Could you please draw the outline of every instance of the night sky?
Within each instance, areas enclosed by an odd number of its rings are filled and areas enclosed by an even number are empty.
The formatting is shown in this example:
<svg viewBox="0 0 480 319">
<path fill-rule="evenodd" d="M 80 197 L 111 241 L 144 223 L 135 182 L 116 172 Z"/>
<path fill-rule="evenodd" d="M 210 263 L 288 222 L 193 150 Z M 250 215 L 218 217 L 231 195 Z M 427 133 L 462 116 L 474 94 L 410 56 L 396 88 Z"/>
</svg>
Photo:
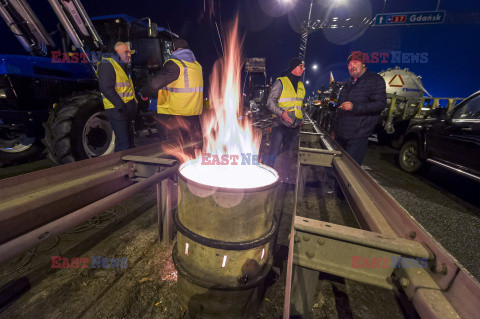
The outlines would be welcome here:
<svg viewBox="0 0 480 319">
<path fill-rule="evenodd" d="M 452 15 L 457 16 L 457 23 L 452 24 L 388 27 L 372 27 L 365 29 L 316 31 L 309 36 L 306 61 L 307 67 L 306 78 L 310 80 L 309 90 L 320 89 L 321 85 L 328 85 L 329 74 L 332 70 L 336 80 L 343 81 L 348 77 L 345 61 L 351 51 L 359 50 L 366 53 L 399 51 L 403 53 L 427 53 L 429 59 L 424 63 L 376 63 L 366 64 L 369 69 L 376 72 L 398 65 L 422 76 L 423 85 L 433 96 L 452 96 L 465 97 L 480 89 L 480 65 L 478 56 L 480 52 L 480 24 L 473 24 L 461 18 L 463 13 L 480 12 L 480 1 L 466 0 L 442 0 L 438 9 L 447 11 L 447 18 Z M 244 52 L 245 57 L 267 57 L 267 76 L 277 77 L 287 65 L 290 58 L 298 55 L 300 40 L 298 25 L 308 14 L 309 0 L 291 0 L 293 4 L 285 4 L 280 0 L 187 0 L 155 1 L 83 0 L 82 2 L 90 16 L 124 13 L 140 18 L 149 16 L 160 26 L 167 27 L 187 40 L 208 75 L 214 62 L 221 52 L 215 21 L 221 30 L 238 14 L 242 28 L 246 34 Z M 373 17 L 376 13 L 426 11 L 436 10 L 437 0 L 338 0 L 314 0 L 313 19 L 328 15 L 332 17 Z M 47 0 L 29 0 L 31 6 L 48 31 L 55 31 L 56 19 Z M 0 27 L 0 53 L 25 54 L 23 49 L 2 21 Z M 310 67 L 316 62 L 320 68 L 314 72 Z"/>
</svg>

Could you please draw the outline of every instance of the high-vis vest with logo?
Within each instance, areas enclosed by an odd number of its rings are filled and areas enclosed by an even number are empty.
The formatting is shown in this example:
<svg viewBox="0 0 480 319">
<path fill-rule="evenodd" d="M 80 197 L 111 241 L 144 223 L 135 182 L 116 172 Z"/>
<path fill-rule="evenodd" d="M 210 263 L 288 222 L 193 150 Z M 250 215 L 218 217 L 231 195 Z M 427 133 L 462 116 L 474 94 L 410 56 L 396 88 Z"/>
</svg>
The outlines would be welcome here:
<svg viewBox="0 0 480 319">
<path fill-rule="evenodd" d="M 281 95 L 278 101 L 278 106 L 284 110 L 289 111 L 295 111 L 295 117 L 303 120 L 303 115 L 302 108 L 303 102 L 305 95 L 305 88 L 302 82 L 298 81 L 297 90 L 296 92 L 291 82 L 288 77 L 284 76 L 277 79 L 281 81 L 283 87 Z"/>
<path fill-rule="evenodd" d="M 183 60 L 171 59 L 167 61 L 172 61 L 180 67 L 180 71 L 178 79 L 169 84 L 165 87 L 159 90 L 157 106 L 157 112 L 160 114 L 165 114 L 187 116 L 199 115 L 202 114 L 203 108 L 203 82 L 202 67 L 197 61 L 193 62 L 188 62 Z"/>
<path fill-rule="evenodd" d="M 126 74 L 122 67 L 112 58 L 104 58 L 101 60 L 106 60 L 110 62 L 115 70 L 116 76 L 115 85 L 115 89 L 117 93 L 125 103 L 126 103 L 134 99 L 136 100 L 133 82 L 130 76 Z M 102 93 L 103 103 L 105 109 L 111 109 L 115 107 Z"/>
</svg>

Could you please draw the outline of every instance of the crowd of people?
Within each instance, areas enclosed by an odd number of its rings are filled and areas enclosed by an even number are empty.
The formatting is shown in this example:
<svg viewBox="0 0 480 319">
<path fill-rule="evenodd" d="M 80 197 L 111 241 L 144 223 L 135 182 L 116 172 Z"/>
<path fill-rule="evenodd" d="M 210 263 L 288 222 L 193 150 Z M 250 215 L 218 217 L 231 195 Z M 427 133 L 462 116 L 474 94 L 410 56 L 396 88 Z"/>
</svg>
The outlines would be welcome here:
<svg viewBox="0 0 480 319">
<path fill-rule="evenodd" d="M 157 119 L 166 125 L 182 121 L 185 125 L 176 125 L 176 132 L 166 130 L 167 138 L 169 134 L 178 134 L 179 128 L 185 140 L 194 136 L 201 139 L 200 115 L 203 109 L 203 77 L 202 68 L 184 39 L 173 39 L 173 53 L 156 74 L 139 92 L 141 99 L 145 101 L 152 98 L 157 100 Z M 368 139 L 380 119 L 381 112 L 387 107 L 386 86 L 381 76 L 366 69 L 361 55 L 352 54 L 347 60 L 347 66 L 350 76 L 339 92 L 336 112 L 333 123 L 332 139 L 339 145 L 361 166 L 367 150 Z M 267 165 L 273 167 L 279 154 L 286 153 L 286 158 L 292 158 L 299 132 L 304 120 L 303 109 L 306 90 L 301 80 L 305 67 L 305 62 L 296 57 L 291 59 L 285 71 L 273 84 L 267 102 L 267 107 L 274 118 L 271 130 L 269 150 L 264 157 L 262 162 Z M 127 67 L 130 61 L 132 52 L 126 43 L 118 42 L 114 48 L 120 59 L 104 58 L 98 65 L 97 74 L 106 114 L 115 134 L 115 152 L 134 147 L 132 122 L 137 112 L 137 103 L 134 86 Z M 279 174 L 287 180 L 288 161 L 284 161 Z"/>
</svg>

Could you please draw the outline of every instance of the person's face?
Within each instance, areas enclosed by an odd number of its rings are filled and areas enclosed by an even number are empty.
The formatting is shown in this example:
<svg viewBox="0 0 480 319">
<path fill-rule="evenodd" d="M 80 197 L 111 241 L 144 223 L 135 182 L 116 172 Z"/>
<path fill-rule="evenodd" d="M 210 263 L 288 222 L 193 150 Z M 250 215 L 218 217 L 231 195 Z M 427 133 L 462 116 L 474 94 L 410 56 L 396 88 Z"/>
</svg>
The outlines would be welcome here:
<svg viewBox="0 0 480 319">
<path fill-rule="evenodd" d="M 355 60 L 351 60 L 348 65 L 348 69 L 351 76 L 355 78 L 359 77 L 363 72 L 365 70 L 365 66 L 364 65 L 361 61 Z"/>
<path fill-rule="evenodd" d="M 124 63 L 126 63 L 130 62 L 131 57 L 131 53 L 130 48 L 126 45 L 119 45 L 121 46 L 117 47 L 116 51 L 120 58 Z"/>
<path fill-rule="evenodd" d="M 303 73 L 305 69 L 305 67 L 304 63 L 303 63 L 299 65 L 294 69 L 292 70 L 292 74 L 294 74 L 296 76 L 301 76 Z"/>
</svg>

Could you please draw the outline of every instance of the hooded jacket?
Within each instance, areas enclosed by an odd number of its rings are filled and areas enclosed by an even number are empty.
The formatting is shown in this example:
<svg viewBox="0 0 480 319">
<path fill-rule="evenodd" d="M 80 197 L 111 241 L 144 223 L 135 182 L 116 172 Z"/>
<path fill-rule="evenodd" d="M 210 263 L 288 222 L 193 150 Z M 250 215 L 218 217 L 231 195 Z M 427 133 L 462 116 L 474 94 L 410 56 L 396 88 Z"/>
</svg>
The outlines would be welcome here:
<svg viewBox="0 0 480 319">
<path fill-rule="evenodd" d="M 162 67 L 159 71 L 140 91 L 142 96 L 156 99 L 158 96 L 158 91 L 169 84 L 178 79 L 180 74 L 180 70 L 178 66 L 175 62 L 171 61 L 167 61 Z M 170 59 L 175 59 L 194 63 L 196 59 L 193 53 L 190 49 L 181 49 L 171 54 Z"/>
</svg>

